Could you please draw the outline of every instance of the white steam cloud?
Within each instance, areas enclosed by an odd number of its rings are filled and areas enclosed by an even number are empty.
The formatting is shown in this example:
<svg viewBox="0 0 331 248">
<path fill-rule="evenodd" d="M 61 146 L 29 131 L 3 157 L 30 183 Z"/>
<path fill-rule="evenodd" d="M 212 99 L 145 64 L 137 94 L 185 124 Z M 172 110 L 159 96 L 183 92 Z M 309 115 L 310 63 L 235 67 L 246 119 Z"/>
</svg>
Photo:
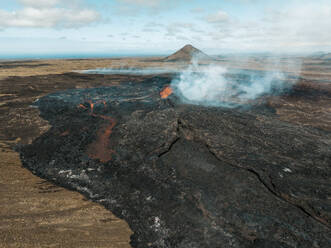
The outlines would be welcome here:
<svg viewBox="0 0 331 248">
<path fill-rule="evenodd" d="M 280 94 L 285 90 L 290 89 L 295 82 L 293 79 L 289 81 L 289 74 L 277 69 L 278 70 L 266 70 L 262 71 L 246 70 L 231 70 L 219 65 L 199 65 L 197 60 L 193 60 L 192 64 L 185 70 L 181 73 L 178 79 L 173 80 L 172 86 L 183 102 L 192 104 L 196 104 L 208 106 L 213 106 L 234 107 L 249 103 L 262 96 Z M 300 67 L 300 63 L 291 63 L 286 66 L 291 68 L 292 74 L 295 68 L 297 74 Z M 274 65 L 277 63 L 271 63 Z"/>
<path fill-rule="evenodd" d="M 74 1 L 56 0 L 20 0 L 22 8 L 16 11 L 8 11 L 0 8 L 0 28 L 10 28 L 10 27 L 27 28 L 76 28 L 85 26 L 97 22 L 100 18 L 99 13 L 86 7 L 83 7 Z"/>
<path fill-rule="evenodd" d="M 208 106 L 219 106 L 232 108 L 242 106 L 247 106 L 256 102 L 255 100 L 272 95 L 278 95 L 291 88 L 296 81 L 301 71 L 301 60 L 288 57 L 284 59 L 280 57 L 272 57 L 272 56 L 263 60 L 264 68 L 259 68 L 259 70 L 245 69 L 232 69 L 216 63 L 212 64 L 200 64 L 198 57 L 193 58 L 191 64 L 185 68 L 178 66 L 172 68 L 168 67 L 150 67 L 134 68 L 127 66 L 123 66 L 116 68 L 102 68 L 79 71 L 80 73 L 93 74 L 110 74 L 141 75 L 176 74 L 175 79 L 171 81 L 171 86 L 174 90 L 175 94 L 180 97 L 181 101 L 185 103 Z M 238 58 L 233 61 L 239 65 L 239 68 L 246 68 L 251 65 L 254 58 Z"/>
</svg>

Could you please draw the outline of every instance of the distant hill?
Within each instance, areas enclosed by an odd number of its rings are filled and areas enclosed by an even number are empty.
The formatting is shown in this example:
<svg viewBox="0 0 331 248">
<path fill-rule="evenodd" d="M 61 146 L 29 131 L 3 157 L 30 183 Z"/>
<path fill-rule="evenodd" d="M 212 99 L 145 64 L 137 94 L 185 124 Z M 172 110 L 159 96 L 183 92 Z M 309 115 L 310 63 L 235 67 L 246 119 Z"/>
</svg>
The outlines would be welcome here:
<svg viewBox="0 0 331 248">
<path fill-rule="evenodd" d="M 323 55 L 322 54 L 321 59 L 325 59 L 330 60 L 331 58 L 331 53 L 328 53 Z"/>
<path fill-rule="evenodd" d="M 191 45 L 185 45 L 185 46 L 176 52 L 169 56 L 163 59 L 164 62 L 180 62 L 180 61 L 185 62 L 189 62 L 193 59 L 191 58 L 197 58 L 200 60 L 212 60 L 214 59 L 204 53 L 200 50 L 196 48 Z"/>
<path fill-rule="evenodd" d="M 331 60 L 331 53 L 319 52 L 314 54 L 313 54 L 312 58 L 318 59 Z"/>
</svg>

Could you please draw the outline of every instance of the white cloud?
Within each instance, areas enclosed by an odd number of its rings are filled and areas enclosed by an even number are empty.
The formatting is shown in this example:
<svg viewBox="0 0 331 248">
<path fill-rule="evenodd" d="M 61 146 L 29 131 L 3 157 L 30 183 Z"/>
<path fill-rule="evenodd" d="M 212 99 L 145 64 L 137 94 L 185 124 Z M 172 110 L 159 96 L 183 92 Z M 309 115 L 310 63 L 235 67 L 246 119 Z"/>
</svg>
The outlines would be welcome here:
<svg viewBox="0 0 331 248">
<path fill-rule="evenodd" d="M 199 42 L 203 41 L 203 37 L 198 35 L 194 35 L 193 37 L 192 35 L 192 39 L 196 41 L 200 41 Z"/>
<path fill-rule="evenodd" d="M 179 35 L 177 36 L 176 37 L 177 40 L 182 40 L 186 41 L 191 40 L 187 38 L 187 37 L 183 35 Z"/>
<path fill-rule="evenodd" d="M 205 11 L 205 9 L 203 8 L 196 8 L 189 10 L 193 13 L 201 13 Z"/>
<path fill-rule="evenodd" d="M 271 42 L 279 47 L 291 47 L 314 46 L 317 44 L 323 44 L 331 40 L 330 26 L 331 20 L 331 7 L 329 4 L 313 3 L 302 2 L 291 6 L 280 11 L 275 11 L 271 10 L 258 26 L 260 33 L 259 37 L 264 36 L 270 40 Z"/>
<path fill-rule="evenodd" d="M 186 3 L 190 0 L 116 0 L 117 4 L 117 14 L 122 15 L 137 15 L 142 13 L 146 13 L 149 15 L 157 15 L 161 13 L 161 12 L 165 12 L 175 8 L 176 7 L 184 3 Z"/>
<path fill-rule="evenodd" d="M 188 30 L 191 31 L 194 29 L 194 25 L 193 23 L 175 22 L 170 24 L 166 27 L 167 34 L 166 32 L 166 35 L 169 36 L 183 35 L 184 32 Z"/>
<path fill-rule="evenodd" d="M 50 7 L 55 5 L 61 2 L 61 0 L 19 0 L 22 4 L 27 6 L 39 8 L 46 7 Z"/>
<path fill-rule="evenodd" d="M 0 9 L 0 28 L 17 27 L 37 27 L 46 28 L 55 27 L 68 28 L 84 26 L 93 22 L 97 21 L 99 19 L 99 15 L 96 11 L 85 8 L 78 6 L 72 6 L 70 7 L 57 5 L 60 4 L 65 4 L 64 0 L 19 0 L 23 4 L 23 8 L 17 11 L 12 11 L 12 12 Z"/>
<path fill-rule="evenodd" d="M 153 22 L 146 23 L 144 26 L 147 28 L 162 27 L 165 25 L 161 23 L 159 23 L 152 21 Z"/>
<path fill-rule="evenodd" d="M 128 4 L 134 4 L 143 6 L 148 7 L 155 7 L 161 4 L 162 1 L 164 2 L 164 0 L 117 0 L 120 2 L 122 2 Z"/>
<path fill-rule="evenodd" d="M 146 28 L 148 27 L 144 28 L 141 30 L 144 32 L 150 33 L 148 32 L 158 32 L 158 30 L 154 28 Z"/>
<path fill-rule="evenodd" d="M 293 1 L 285 6 L 275 9 L 265 9 L 264 15 L 259 18 L 246 18 L 242 19 L 233 17 L 228 15 L 221 10 L 216 14 L 211 14 L 204 19 L 209 25 L 212 30 L 208 35 L 210 46 L 216 46 L 219 44 L 224 48 L 248 51 L 255 51 L 294 52 L 311 51 L 312 49 L 321 50 L 331 48 L 330 42 L 331 38 L 330 26 L 331 20 L 331 5 L 326 2 L 319 2 L 313 3 L 304 0 L 302 1 Z"/>
<path fill-rule="evenodd" d="M 331 32 L 329 32 L 331 20 L 331 9 L 330 0 L 320 0 L 316 1 L 306 0 L 293 0 L 277 2 L 257 0 L 256 8 L 250 8 L 244 13 L 245 8 L 214 9 L 215 5 L 207 3 L 196 4 L 192 5 L 189 0 L 112 0 L 107 8 L 96 1 L 95 8 L 100 8 L 101 13 L 111 13 L 117 16 L 112 23 L 105 23 L 95 26 L 77 30 L 56 30 L 52 28 L 80 27 L 98 21 L 99 15 L 93 9 L 76 3 L 83 3 L 87 0 L 15 0 L 22 5 L 13 12 L 0 8 L 0 30 L 5 29 L 1 36 L 15 37 L 18 33 L 16 29 L 10 29 L 6 27 L 44 27 L 44 29 L 21 29 L 19 34 L 26 37 L 52 36 L 55 40 L 66 44 L 78 40 L 83 43 L 94 42 L 92 48 L 103 50 L 119 49 L 128 50 L 134 47 L 149 52 L 153 49 L 161 51 L 178 48 L 184 43 L 194 43 L 198 47 L 211 53 L 241 51 L 296 51 L 331 50 Z M 226 0 L 244 4 L 254 0 Z M 134 20 L 130 21 L 130 14 L 137 15 Z M 25 42 L 15 48 L 27 47 Z M 58 39 L 63 36 L 67 37 L 67 41 Z M 114 37 L 105 38 L 110 32 Z M 146 39 L 150 39 L 149 46 L 146 46 Z M 121 12 L 122 8 L 127 8 L 128 12 Z M 119 35 L 125 31 L 130 33 L 127 35 Z M 86 41 L 82 42 L 82 37 L 87 37 Z M 110 45 L 109 40 L 114 41 Z M 121 40 L 125 38 L 125 43 Z"/>
<path fill-rule="evenodd" d="M 207 22 L 212 23 L 223 23 L 227 21 L 228 21 L 229 17 L 229 15 L 225 12 L 221 10 L 217 12 L 217 13 L 209 15 L 206 18 Z"/>
</svg>

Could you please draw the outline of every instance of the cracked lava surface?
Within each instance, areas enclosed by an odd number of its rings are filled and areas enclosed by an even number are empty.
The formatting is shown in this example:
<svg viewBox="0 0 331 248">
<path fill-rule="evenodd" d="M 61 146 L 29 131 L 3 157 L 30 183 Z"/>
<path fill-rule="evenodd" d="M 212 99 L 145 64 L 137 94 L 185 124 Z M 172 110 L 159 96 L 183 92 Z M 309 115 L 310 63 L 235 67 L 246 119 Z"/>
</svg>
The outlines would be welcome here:
<svg viewBox="0 0 331 248">
<path fill-rule="evenodd" d="M 22 163 L 35 174 L 63 186 L 79 191 L 93 201 L 101 203 L 119 217 L 127 221 L 134 233 L 131 238 L 131 246 L 136 247 L 278 247 L 322 248 L 331 246 L 331 182 L 331 135 L 330 130 L 286 122 L 278 117 L 274 108 L 269 104 L 260 103 L 245 109 L 229 109 L 218 107 L 206 107 L 181 104 L 175 94 L 168 94 L 169 78 L 155 77 L 140 83 L 126 83 L 111 87 L 69 90 L 44 96 L 36 104 L 44 117 L 53 127 L 31 144 L 20 148 Z M 297 97 L 299 90 L 295 88 L 285 96 L 291 99 Z M 310 97 L 315 93 L 317 98 L 321 92 L 309 91 Z M 300 98 L 305 90 L 300 89 Z"/>
</svg>

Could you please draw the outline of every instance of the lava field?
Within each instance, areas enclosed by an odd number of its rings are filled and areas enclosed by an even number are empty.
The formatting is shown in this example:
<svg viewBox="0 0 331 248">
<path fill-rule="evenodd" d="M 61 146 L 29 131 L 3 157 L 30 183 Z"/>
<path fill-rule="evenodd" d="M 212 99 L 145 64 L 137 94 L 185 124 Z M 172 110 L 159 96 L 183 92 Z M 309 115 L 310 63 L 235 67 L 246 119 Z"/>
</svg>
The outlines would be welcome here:
<svg viewBox="0 0 331 248">
<path fill-rule="evenodd" d="M 190 248 L 213 247 L 322 248 L 331 247 L 331 134 L 328 130 L 286 122 L 278 118 L 272 106 L 262 103 L 246 108 L 207 107 L 181 103 L 175 93 L 168 86 L 171 81 L 168 77 L 156 76 L 139 83 L 125 83 L 108 87 L 69 90 L 47 95 L 36 102 L 42 117 L 50 123 L 52 128 L 29 145 L 18 147 L 23 165 L 37 175 L 65 187 L 78 191 L 91 200 L 99 203 L 127 222 L 134 233 L 131 238 L 131 247 L 181 247 Z"/>
</svg>

